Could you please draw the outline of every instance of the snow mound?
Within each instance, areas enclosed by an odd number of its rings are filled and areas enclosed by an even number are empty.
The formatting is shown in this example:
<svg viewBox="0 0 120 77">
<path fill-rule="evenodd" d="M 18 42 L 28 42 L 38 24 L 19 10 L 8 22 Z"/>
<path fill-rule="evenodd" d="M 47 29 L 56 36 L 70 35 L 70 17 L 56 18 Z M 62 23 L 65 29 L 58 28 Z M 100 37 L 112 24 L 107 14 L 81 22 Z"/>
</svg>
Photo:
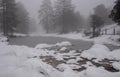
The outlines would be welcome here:
<svg viewBox="0 0 120 77">
<path fill-rule="evenodd" d="M 93 47 L 88 50 L 84 51 L 81 55 L 83 57 L 89 59 L 95 58 L 99 60 L 101 60 L 105 58 L 106 56 L 110 51 L 105 45 L 95 44 Z"/>
<path fill-rule="evenodd" d="M 113 52 L 108 53 L 108 57 L 107 55 L 108 59 L 116 60 L 120 60 L 120 49 L 116 49 L 116 50 L 111 51 Z"/>
<path fill-rule="evenodd" d="M 111 65 L 115 68 L 115 69 L 120 70 L 120 62 L 116 62 Z"/>
</svg>

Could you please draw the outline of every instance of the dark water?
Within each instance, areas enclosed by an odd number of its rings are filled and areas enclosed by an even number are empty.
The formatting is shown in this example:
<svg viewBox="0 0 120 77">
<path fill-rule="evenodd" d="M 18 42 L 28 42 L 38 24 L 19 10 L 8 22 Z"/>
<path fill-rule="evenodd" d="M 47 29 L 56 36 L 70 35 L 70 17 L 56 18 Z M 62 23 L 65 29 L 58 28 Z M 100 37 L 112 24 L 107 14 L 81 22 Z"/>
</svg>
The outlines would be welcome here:
<svg viewBox="0 0 120 77">
<path fill-rule="evenodd" d="M 21 45 L 19 46 L 24 45 L 31 47 L 34 47 L 39 44 L 46 44 L 44 43 L 49 44 L 55 44 L 59 42 L 66 41 L 67 41 L 71 42 L 73 46 L 69 47 L 76 50 L 81 50 L 79 49 L 84 50 L 86 50 L 90 48 L 93 44 L 93 42 L 80 40 L 76 40 L 64 38 L 59 37 L 45 36 L 41 36 L 37 37 L 22 37 L 10 38 L 9 44 L 12 45 Z M 120 47 L 111 45 L 105 45 L 111 50 L 112 50 L 120 48 Z"/>
<path fill-rule="evenodd" d="M 80 49 L 85 50 L 90 48 L 93 44 L 93 42 L 85 41 L 81 40 L 77 40 L 69 39 L 58 37 L 43 36 L 39 36 L 41 37 L 22 37 L 10 38 L 9 44 L 12 45 L 25 45 L 30 47 L 34 47 L 38 44 L 44 44 L 42 43 L 51 44 L 55 44 L 59 42 L 66 41 L 68 41 L 72 43 L 74 45 L 70 48 L 78 50 Z"/>
</svg>

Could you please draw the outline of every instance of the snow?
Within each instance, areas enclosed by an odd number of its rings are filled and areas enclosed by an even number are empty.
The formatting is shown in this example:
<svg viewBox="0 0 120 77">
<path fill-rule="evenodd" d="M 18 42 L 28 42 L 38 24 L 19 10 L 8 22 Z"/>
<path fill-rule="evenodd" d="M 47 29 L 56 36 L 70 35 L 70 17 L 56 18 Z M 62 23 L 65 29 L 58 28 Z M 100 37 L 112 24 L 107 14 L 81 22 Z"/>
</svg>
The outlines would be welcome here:
<svg viewBox="0 0 120 77">
<path fill-rule="evenodd" d="M 34 48 L 39 49 L 46 48 L 54 46 L 52 45 L 44 44 L 40 44 L 38 45 Z"/>
<path fill-rule="evenodd" d="M 120 76 L 120 72 L 116 73 L 112 73 L 107 71 L 102 68 L 90 67 L 85 71 L 86 76 L 85 74 L 85 77 L 119 77 Z"/>
<path fill-rule="evenodd" d="M 87 50 L 83 52 L 82 52 L 81 56 L 88 59 L 93 59 L 94 58 L 98 60 L 96 61 L 99 61 L 105 59 L 116 60 L 120 60 L 120 49 L 118 49 L 111 51 L 104 45 L 95 44 L 93 47 L 88 50 Z"/>
<path fill-rule="evenodd" d="M 95 58 L 99 60 L 104 59 L 106 56 L 110 51 L 105 45 L 104 45 L 97 44 L 93 45 L 90 49 L 83 52 L 81 56 L 87 58 L 87 59 L 91 59 Z"/>
<path fill-rule="evenodd" d="M 64 42 L 57 43 L 53 45 L 51 44 L 52 45 L 44 44 L 40 44 L 36 45 L 36 47 L 34 48 L 38 49 L 47 48 L 57 46 L 61 46 L 59 47 L 66 46 L 71 46 L 72 44 L 71 43 L 67 41 L 62 41 Z M 61 50 L 65 49 L 66 48 L 62 48 Z"/>
<path fill-rule="evenodd" d="M 60 50 L 60 51 L 64 51 L 68 49 L 66 47 L 62 47 Z"/>
<path fill-rule="evenodd" d="M 71 46 L 72 44 L 71 43 L 67 41 L 64 41 L 60 43 L 55 44 L 58 46 Z"/>
<path fill-rule="evenodd" d="M 19 37 L 24 37 L 29 35 L 26 34 L 18 33 L 14 33 L 13 35 Z"/>
<path fill-rule="evenodd" d="M 106 25 L 100 30 L 104 30 L 107 29 L 107 34 L 113 34 L 114 32 L 114 26 L 115 28 L 115 32 L 116 34 L 120 34 L 120 26 L 116 24 L 111 24 L 113 25 Z M 105 32 L 106 31 L 102 32 L 105 33 Z"/>
<path fill-rule="evenodd" d="M 109 59 L 118 60 L 120 60 L 120 49 L 116 49 L 116 50 L 111 51 L 113 52 L 108 53 L 108 55 L 107 55 Z"/>
<path fill-rule="evenodd" d="M 120 37 L 119 35 L 104 35 L 97 37 L 90 40 L 93 40 L 95 44 L 110 44 L 116 46 L 120 46 L 120 42 L 118 40 Z"/>
<path fill-rule="evenodd" d="M 120 70 L 120 62 L 116 62 L 111 65 L 115 68 L 115 69 Z"/>
<path fill-rule="evenodd" d="M 81 57 L 87 58 L 90 59 L 95 58 L 99 61 L 105 59 L 105 58 L 110 59 L 116 60 L 120 61 L 120 49 L 118 49 L 111 51 L 104 45 L 102 44 L 97 44 L 93 45 L 91 49 L 86 50 L 81 53 L 76 52 L 76 50 L 69 50 L 69 52 L 60 52 L 61 50 L 64 51 L 68 48 L 66 47 L 72 45 L 69 41 L 63 41 L 63 42 L 51 45 L 45 44 L 40 44 L 35 47 L 36 48 L 32 48 L 25 46 L 8 45 L 4 40 L 7 38 L 1 37 L 0 42 L 0 77 L 120 77 L 120 72 L 110 72 L 106 70 L 101 66 L 102 67 L 97 67 L 90 62 L 89 61 L 84 64 L 80 65 L 76 63 L 80 60 L 82 60 Z M 62 63 L 57 65 L 58 70 L 55 68 L 50 64 L 46 62 L 45 63 L 41 57 L 40 59 L 40 56 L 47 57 L 45 56 L 50 56 L 54 58 L 59 61 L 65 61 L 64 58 L 68 58 L 68 61 L 67 59 L 66 63 Z M 113 62 L 112 65 L 114 68 L 120 70 L 120 63 L 118 62 Z M 48 47 L 54 47 L 52 46 L 56 46 L 60 47 L 60 50 L 50 50 L 46 48 Z M 87 68 L 82 71 L 75 71 L 72 69 L 77 69 L 82 67 L 83 66 Z M 70 57 L 72 59 L 69 59 Z"/>
</svg>

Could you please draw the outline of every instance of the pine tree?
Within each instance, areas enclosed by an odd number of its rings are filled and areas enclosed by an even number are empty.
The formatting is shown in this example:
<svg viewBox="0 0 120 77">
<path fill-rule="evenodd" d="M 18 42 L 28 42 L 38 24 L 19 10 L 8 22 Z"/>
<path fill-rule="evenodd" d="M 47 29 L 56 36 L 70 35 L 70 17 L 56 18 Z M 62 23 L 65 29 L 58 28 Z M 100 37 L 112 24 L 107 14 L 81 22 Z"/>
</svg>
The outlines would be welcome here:
<svg viewBox="0 0 120 77">
<path fill-rule="evenodd" d="M 110 18 L 112 18 L 112 20 L 119 24 L 120 24 L 120 0 L 118 0 L 114 3 L 116 3 L 115 6 L 114 5 L 112 12 L 111 10 Z"/>
<path fill-rule="evenodd" d="M 20 22 L 17 24 L 16 31 L 16 32 L 26 34 L 29 32 L 29 15 L 28 17 L 29 14 L 22 3 L 20 2 L 19 1 L 16 5 L 17 12 L 16 10 L 17 20 Z"/>
<path fill-rule="evenodd" d="M 3 2 L 2 3 L 4 8 L 3 9 L 3 31 L 5 36 L 12 35 L 13 33 L 16 29 L 17 21 L 15 12 L 16 10 L 16 5 L 15 0 L 2 0 Z"/>
<path fill-rule="evenodd" d="M 2 4 L 2 0 L 0 0 L 0 32 L 2 32 L 2 15 L 3 17 L 2 12 L 3 8 Z"/>
<path fill-rule="evenodd" d="M 75 23 L 76 17 L 74 10 L 74 8 L 72 4 L 71 0 L 57 0 L 55 4 L 55 11 L 56 11 L 55 15 L 56 19 L 55 18 L 56 22 L 56 25 L 60 30 L 59 29 L 60 33 L 67 33 L 73 31 L 75 30 L 73 29 L 77 29 L 74 27 L 76 27 Z"/>
<path fill-rule="evenodd" d="M 91 25 L 93 34 L 92 37 L 95 37 L 99 35 L 100 34 L 99 31 L 100 33 L 100 28 L 104 23 L 105 22 L 101 19 L 102 18 L 94 14 L 92 15 L 91 16 Z"/>
<path fill-rule="evenodd" d="M 46 33 L 52 32 L 51 31 L 53 24 L 53 20 L 52 22 L 53 17 L 52 19 L 53 15 L 53 9 L 52 4 L 50 0 L 43 0 L 39 11 L 39 15 L 40 23 L 42 26 L 46 31 Z"/>
<path fill-rule="evenodd" d="M 109 18 L 110 10 L 111 9 L 106 8 L 104 4 L 101 4 L 97 6 L 94 8 L 94 13 L 98 16 L 103 20 L 105 25 L 108 25 L 113 23 L 111 19 Z"/>
</svg>

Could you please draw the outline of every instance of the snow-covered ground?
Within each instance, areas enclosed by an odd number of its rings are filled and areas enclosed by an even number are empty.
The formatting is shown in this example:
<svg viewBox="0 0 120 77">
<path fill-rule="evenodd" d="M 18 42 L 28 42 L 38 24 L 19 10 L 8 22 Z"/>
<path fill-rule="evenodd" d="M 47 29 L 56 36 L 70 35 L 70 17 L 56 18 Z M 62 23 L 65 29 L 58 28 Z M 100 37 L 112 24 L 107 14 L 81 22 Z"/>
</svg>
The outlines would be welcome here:
<svg viewBox="0 0 120 77">
<path fill-rule="evenodd" d="M 78 39 L 86 41 L 93 41 L 94 43 L 94 45 L 89 49 L 84 51 L 78 50 L 73 50 L 68 47 L 72 45 L 73 44 L 68 41 L 65 41 L 54 44 L 40 44 L 35 46 L 37 47 L 33 48 L 32 48 L 25 46 L 8 45 L 6 37 L 0 36 L 0 77 L 120 77 L 120 49 L 116 49 L 111 51 L 109 48 L 104 45 L 105 44 L 110 44 L 118 46 L 120 46 L 120 42 L 118 42 L 118 38 L 120 38 L 120 36 L 116 35 L 117 36 L 110 35 L 106 35 L 108 36 L 103 35 L 99 37 L 91 39 L 88 39 L 90 38 L 84 36 L 84 34 L 78 33 L 70 33 L 69 34 L 57 35 L 59 34 L 54 34 L 34 35 L 30 35 L 33 36 L 46 36 L 59 37 L 71 39 Z M 25 36 L 27 35 L 20 34 L 16 34 L 14 35 L 21 36 Z"/>
<path fill-rule="evenodd" d="M 0 43 L 0 77 L 120 77 L 120 70 L 120 49 L 115 50 L 111 51 L 104 45 L 99 43 L 96 44 L 91 48 L 82 52 L 80 51 L 82 50 L 72 50 L 67 47 L 73 44 L 67 41 L 59 43 L 54 44 L 56 45 L 40 44 L 38 45 L 34 48 L 30 48 L 26 46 L 21 46 L 9 45 L 2 40 L 6 40 L 6 38 L 2 38 L 1 36 Z M 105 66 L 104 65 L 112 66 L 111 70 L 109 69 Z M 106 60 L 107 58 L 107 61 L 103 61 Z M 74 36 L 75 38 L 75 35 Z M 76 37 L 77 39 L 77 36 Z"/>
</svg>

